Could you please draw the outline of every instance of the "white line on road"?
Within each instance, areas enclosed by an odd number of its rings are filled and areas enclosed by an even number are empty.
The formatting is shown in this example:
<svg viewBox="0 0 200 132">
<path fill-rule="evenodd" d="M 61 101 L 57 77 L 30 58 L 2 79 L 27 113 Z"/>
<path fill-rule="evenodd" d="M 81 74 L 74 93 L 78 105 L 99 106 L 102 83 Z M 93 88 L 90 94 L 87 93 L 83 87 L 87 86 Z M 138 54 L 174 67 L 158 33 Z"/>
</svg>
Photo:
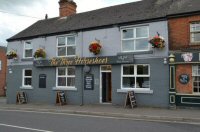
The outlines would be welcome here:
<svg viewBox="0 0 200 132">
<path fill-rule="evenodd" d="M 0 123 L 0 126 L 12 127 L 15 128 L 22 129 L 35 131 L 42 132 L 52 132 L 54 131 L 49 131 L 45 130 L 37 129 L 25 127 L 17 126 L 5 124 Z"/>
<path fill-rule="evenodd" d="M 185 124 L 196 125 L 200 125 L 200 123 L 198 122 L 192 122 L 176 121 L 172 121 L 165 119 L 167 120 L 151 119 L 142 119 L 136 118 L 138 119 L 134 118 L 118 117 L 110 116 L 98 115 L 82 114 L 74 113 L 76 114 L 71 113 L 53 112 L 42 111 L 26 110 L 10 110 L 0 109 L 0 111 L 3 111 L 18 112 L 35 113 L 38 114 L 48 114 L 59 115 L 74 116 L 84 117 L 97 118 L 111 119 L 124 120 L 140 121 L 156 122 L 169 123 Z"/>
</svg>

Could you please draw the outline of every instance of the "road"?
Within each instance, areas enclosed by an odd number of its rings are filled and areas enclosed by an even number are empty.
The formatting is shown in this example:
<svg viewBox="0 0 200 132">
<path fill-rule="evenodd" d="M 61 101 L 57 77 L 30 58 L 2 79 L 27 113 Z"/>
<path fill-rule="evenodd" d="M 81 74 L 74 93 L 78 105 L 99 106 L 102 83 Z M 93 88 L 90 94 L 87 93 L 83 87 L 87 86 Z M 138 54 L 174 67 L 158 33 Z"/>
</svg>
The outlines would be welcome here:
<svg viewBox="0 0 200 132">
<path fill-rule="evenodd" d="M 0 132 L 167 132 L 171 131 L 176 132 L 199 132 L 200 128 L 200 125 L 196 125 L 180 123 L 158 122 L 152 122 L 141 120 L 142 121 L 137 120 L 123 119 L 121 118 L 103 117 L 84 115 L 54 113 L 46 112 L 38 112 L 7 110 L 0 110 Z"/>
</svg>

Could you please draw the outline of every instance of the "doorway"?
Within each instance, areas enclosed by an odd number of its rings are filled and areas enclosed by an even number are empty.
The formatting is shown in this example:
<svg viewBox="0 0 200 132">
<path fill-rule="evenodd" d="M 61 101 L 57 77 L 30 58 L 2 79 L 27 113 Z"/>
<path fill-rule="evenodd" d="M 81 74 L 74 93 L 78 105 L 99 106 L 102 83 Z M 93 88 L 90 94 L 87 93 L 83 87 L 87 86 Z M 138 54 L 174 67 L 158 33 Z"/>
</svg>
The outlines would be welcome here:
<svg viewBox="0 0 200 132">
<path fill-rule="evenodd" d="M 100 102 L 103 103 L 111 103 L 112 101 L 112 82 L 111 69 L 111 65 L 105 65 L 101 66 L 101 92 L 100 90 L 101 95 Z"/>
</svg>

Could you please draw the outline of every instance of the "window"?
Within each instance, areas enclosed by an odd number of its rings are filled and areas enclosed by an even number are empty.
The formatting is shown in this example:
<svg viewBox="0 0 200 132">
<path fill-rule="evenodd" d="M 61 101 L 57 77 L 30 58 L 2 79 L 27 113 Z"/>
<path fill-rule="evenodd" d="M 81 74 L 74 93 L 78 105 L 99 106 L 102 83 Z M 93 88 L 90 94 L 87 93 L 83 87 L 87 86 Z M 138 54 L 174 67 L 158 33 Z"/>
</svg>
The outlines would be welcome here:
<svg viewBox="0 0 200 132">
<path fill-rule="evenodd" d="M 33 54 L 33 50 L 32 43 L 30 41 L 26 41 L 24 45 L 24 58 L 32 58 Z"/>
<path fill-rule="evenodd" d="M 141 27 L 130 28 L 124 29 L 122 31 L 122 50 L 123 52 L 127 52 L 144 51 L 148 51 L 149 49 L 149 45 L 148 41 L 149 37 L 149 31 L 148 26 L 143 26 Z"/>
<path fill-rule="evenodd" d="M 69 36 L 65 37 L 58 37 L 57 44 L 57 56 L 61 57 L 64 56 L 75 56 L 76 54 L 76 47 L 75 36 Z"/>
<path fill-rule="evenodd" d="M 191 40 L 191 42 L 195 43 L 196 42 L 200 42 L 200 22 L 193 22 L 195 23 L 191 23 L 190 26 Z"/>
<path fill-rule="evenodd" d="M 200 65 L 194 65 L 196 66 L 192 66 L 192 70 L 193 82 L 193 92 L 196 93 L 200 93 Z"/>
<path fill-rule="evenodd" d="M 122 68 L 122 88 L 137 88 L 142 89 L 140 88 L 150 89 L 150 80 L 149 65 L 123 65 Z"/>
<path fill-rule="evenodd" d="M 23 72 L 23 86 L 26 87 L 31 87 L 32 83 L 32 70 L 30 69 L 24 69 Z"/>
<path fill-rule="evenodd" d="M 57 84 L 56 84 L 57 86 L 55 87 L 62 87 L 71 88 L 75 88 L 75 67 L 66 67 L 68 68 L 64 67 L 59 67 L 58 69 L 57 67 L 57 72 L 56 76 L 57 82 L 56 80 Z"/>
</svg>

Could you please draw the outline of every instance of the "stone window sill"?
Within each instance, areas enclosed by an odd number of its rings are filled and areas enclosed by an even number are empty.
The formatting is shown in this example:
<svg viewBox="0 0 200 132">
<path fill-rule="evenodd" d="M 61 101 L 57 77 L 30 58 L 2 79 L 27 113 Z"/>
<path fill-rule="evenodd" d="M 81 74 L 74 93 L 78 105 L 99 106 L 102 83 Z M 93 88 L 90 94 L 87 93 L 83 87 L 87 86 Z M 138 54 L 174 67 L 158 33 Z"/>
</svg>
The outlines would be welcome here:
<svg viewBox="0 0 200 132">
<path fill-rule="evenodd" d="M 127 93 L 129 91 L 134 91 L 135 93 L 148 94 L 153 94 L 153 90 L 147 89 L 117 89 L 117 92 L 120 93 Z"/>
<path fill-rule="evenodd" d="M 21 86 L 20 89 L 23 89 L 30 90 L 34 88 L 31 86 L 30 87 L 26 86 Z"/>
<path fill-rule="evenodd" d="M 73 88 L 61 87 L 53 87 L 52 89 L 56 91 L 58 90 L 67 91 L 77 91 L 77 88 Z"/>
</svg>

